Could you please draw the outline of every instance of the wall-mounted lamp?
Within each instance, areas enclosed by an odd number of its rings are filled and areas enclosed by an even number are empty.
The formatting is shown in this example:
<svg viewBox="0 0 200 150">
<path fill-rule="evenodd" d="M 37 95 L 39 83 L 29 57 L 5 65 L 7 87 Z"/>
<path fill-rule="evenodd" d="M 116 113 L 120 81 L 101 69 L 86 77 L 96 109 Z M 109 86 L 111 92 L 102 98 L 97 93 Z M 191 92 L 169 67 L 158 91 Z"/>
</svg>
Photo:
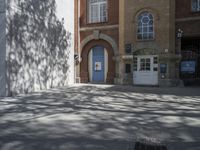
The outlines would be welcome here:
<svg viewBox="0 0 200 150">
<path fill-rule="evenodd" d="M 183 29 L 182 31 L 179 27 L 177 34 L 177 38 L 182 38 L 183 36 Z"/>
</svg>

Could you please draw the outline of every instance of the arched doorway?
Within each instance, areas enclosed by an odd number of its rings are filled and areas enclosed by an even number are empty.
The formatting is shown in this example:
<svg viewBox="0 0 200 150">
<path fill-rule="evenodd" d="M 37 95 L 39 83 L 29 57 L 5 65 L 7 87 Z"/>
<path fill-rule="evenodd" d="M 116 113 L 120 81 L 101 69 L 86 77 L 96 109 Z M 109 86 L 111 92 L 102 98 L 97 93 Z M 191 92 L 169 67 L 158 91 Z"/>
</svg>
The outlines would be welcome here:
<svg viewBox="0 0 200 150">
<path fill-rule="evenodd" d="M 108 54 L 106 49 L 102 46 L 96 46 L 92 48 L 89 53 L 88 65 L 89 71 L 89 82 L 96 83 L 106 83 L 107 76 L 108 70 Z"/>
<path fill-rule="evenodd" d="M 80 64 L 80 75 L 81 83 L 95 82 L 100 83 L 114 83 L 115 73 L 115 62 L 113 58 L 114 56 L 114 51 L 111 45 L 107 42 L 103 40 L 92 40 L 86 44 L 83 48 L 81 52 L 81 56 L 82 60 Z"/>
</svg>

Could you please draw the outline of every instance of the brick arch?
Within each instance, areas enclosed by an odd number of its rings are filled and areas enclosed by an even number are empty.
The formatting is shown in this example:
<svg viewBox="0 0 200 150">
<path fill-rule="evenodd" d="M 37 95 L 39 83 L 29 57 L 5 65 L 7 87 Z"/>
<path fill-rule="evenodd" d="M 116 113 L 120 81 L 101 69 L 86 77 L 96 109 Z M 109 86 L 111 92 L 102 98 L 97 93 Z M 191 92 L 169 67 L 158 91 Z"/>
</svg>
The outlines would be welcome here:
<svg viewBox="0 0 200 150">
<path fill-rule="evenodd" d="M 81 45 L 80 49 L 82 50 L 85 45 L 92 40 L 97 39 L 95 40 L 100 40 L 100 39 L 108 42 L 112 48 L 115 56 L 118 55 L 118 48 L 117 44 L 113 38 L 105 34 L 101 33 L 97 30 L 98 31 L 94 31 L 94 33 L 88 36 L 84 39 L 83 40 L 81 43 Z"/>
<path fill-rule="evenodd" d="M 82 49 L 81 56 L 82 60 L 80 64 L 80 74 L 81 82 L 84 83 L 88 83 L 89 81 L 89 74 L 88 61 L 89 53 L 92 48 L 96 46 L 102 46 L 107 50 L 108 56 L 108 71 L 107 76 L 106 83 L 114 83 L 115 71 L 115 63 L 113 59 L 114 55 L 114 51 L 112 47 L 109 43 L 104 40 L 90 40 Z"/>
</svg>

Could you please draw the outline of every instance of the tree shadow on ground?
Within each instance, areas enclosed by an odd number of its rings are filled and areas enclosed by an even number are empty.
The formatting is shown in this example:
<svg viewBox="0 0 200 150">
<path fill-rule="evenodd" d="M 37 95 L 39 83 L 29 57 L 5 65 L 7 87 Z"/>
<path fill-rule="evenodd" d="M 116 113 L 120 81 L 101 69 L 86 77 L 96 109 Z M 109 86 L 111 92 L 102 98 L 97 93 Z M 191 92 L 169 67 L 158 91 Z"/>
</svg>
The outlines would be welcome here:
<svg viewBox="0 0 200 150">
<path fill-rule="evenodd" d="M 20 0 L 16 1 L 12 0 L 7 0 L 7 48 L 8 52 L 7 65 L 7 79 L 8 77 L 7 87 L 9 91 L 9 95 L 14 95 L 18 93 L 27 93 L 43 89 L 66 85 L 68 78 L 68 71 L 69 66 L 68 62 L 69 56 L 69 50 L 71 38 L 71 33 L 67 32 L 64 26 L 64 18 L 61 20 L 59 20 L 56 14 L 56 0 Z"/>
<path fill-rule="evenodd" d="M 39 93 L 35 93 L 25 96 L 19 96 L 15 98 L 6 98 L 1 100 L 0 109 L 0 146 L 2 150 L 8 150 L 12 149 L 23 150 L 27 149 L 32 150 L 36 149 L 47 150 L 60 150 L 64 149 L 71 150 L 126 150 L 133 149 L 135 140 L 139 137 L 155 138 L 164 142 L 172 150 L 182 149 L 183 150 L 197 150 L 200 146 L 200 138 L 199 134 L 200 128 L 199 124 L 200 116 L 199 117 L 200 96 L 186 96 L 170 95 L 164 94 L 160 95 L 151 93 L 143 93 L 143 88 L 135 92 L 120 92 L 117 86 L 110 86 L 102 87 L 91 85 L 85 86 L 74 86 L 55 89 Z M 148 101 L 153 96 L 157 96 L 158 101 Z M 166 90 L 161 89 L 161 93 Z M 184 92 L 184 88 L 179 90 Z M 122 89 L 129 87 L 121 87 Z"/>
</svg>

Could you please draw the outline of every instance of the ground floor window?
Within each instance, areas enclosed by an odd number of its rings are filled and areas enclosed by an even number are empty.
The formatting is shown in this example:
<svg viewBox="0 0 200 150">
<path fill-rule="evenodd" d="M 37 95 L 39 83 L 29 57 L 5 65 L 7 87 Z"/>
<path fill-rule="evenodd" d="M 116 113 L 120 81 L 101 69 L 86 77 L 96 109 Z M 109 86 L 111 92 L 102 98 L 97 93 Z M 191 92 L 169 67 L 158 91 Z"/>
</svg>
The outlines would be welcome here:
<svg viewBox="0 0 200 150">
<path fill-rule="evenodd" d="M 131 64 L 125 64 L 125 73 L 129 74 L 130 72 L 131 74 Z"/>
<path fill-rule="evenodd" d="M 193 12 L 197 12 L 200 11 L 200 0 L 192 0 L 192 10 Z"/>
<path fill-rule="evenodd" d="M 151 69 L 151 59 L 149 58 L 142 58 L 140 62 L 140 71 L 150 71 Z"/>
</svg>

